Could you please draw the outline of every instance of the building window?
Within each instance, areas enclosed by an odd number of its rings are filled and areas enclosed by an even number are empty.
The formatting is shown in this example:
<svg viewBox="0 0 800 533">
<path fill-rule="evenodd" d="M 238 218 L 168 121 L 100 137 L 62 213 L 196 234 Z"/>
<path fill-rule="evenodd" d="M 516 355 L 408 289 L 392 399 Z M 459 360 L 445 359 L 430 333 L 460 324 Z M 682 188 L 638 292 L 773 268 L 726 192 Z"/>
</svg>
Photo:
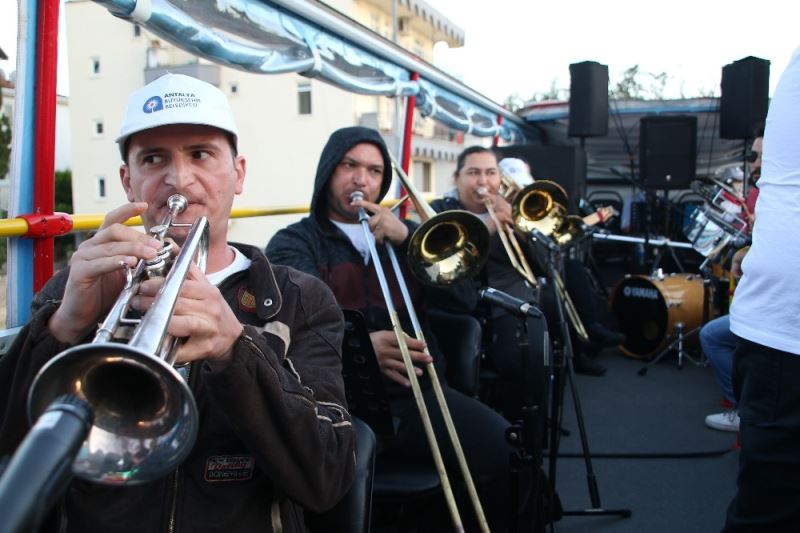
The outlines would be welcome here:
<svg viewBox="0 0 800 533">
<path fill-rule="evenodd" d="M 102 120 L 100 119 L 95 119 L 94 122 L 94 135 L 95 137 L 99 137 L 103 136 L 104 132 L 104 124 Z"/>
<path fill-rule="evenodd" d="M 237 95 L 238 93 L 238 82 L 231 82 L 230 85 L 230 93 L 233 95 Z"/>
<path fill-rule="evenodd" d="M 101 74 L 101 65 L 100 58 L 98 57 L 93 57 L 91 60 L 91 74 L 96 76 Z"/>
<path fill-rule="evenodd" d="M 431 162 L 425 161 L 414 161 L 414 182 L 419 186 L 421 191 L 427 193 L 436 192 L 433 190 L 432 167 Z"/>
<path fill-rule="evenodd" d="M 311 100 L 311 86 L 310 82 L 302 82 L 298 84 L 298 113 L 301 115 L 309 115 L 312 113 Z"/>
<path fill-rule="evenodd" d="M 140 37 L 141 35 L 141 26 L 137 25 L 139 24 L 134 24 L 133 30 L 134 32 L 134 37 Z"/>
<path fill-rule="evenodd" d="M 106 179 L 102 176 L 98 176 L 96 183 L 97 187 L 96 190 L 98 199 L 106 199 Z"/>
</svg>

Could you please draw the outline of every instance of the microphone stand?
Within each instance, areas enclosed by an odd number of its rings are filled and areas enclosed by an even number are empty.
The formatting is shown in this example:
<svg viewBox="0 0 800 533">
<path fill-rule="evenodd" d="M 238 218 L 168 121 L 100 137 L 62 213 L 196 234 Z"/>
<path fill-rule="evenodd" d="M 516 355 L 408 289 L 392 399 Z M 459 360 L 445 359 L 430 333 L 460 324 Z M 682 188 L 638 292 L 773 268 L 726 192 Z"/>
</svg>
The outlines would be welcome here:
<svg viewBox="0 0 800 533">
<path fill-rule="evenodd" d="M 546 387 L 544 372 L 540 372 L 537 379 L 530 349 L 531 337 L 536 333 L 528 328 L 529 319 L 545 322 L 543 314 L 535 305 L 522 301 L 494 288 L 488 287 L 479 290 L 480 298 L 491 305 L 498 306 L 519 320 L 519 354 L 521 365 L 523 395 L 520 419 L 506 430 L 506 441 L 516 449 L 509 455 L 511 492 L 509 500 L 510 531 L 514 533 L 541 532 L 548 520 L 560 518 L 560 514 L 546 513 L 543 504 L 542 493 L 545 488 L 540 469 L 543 464 L 544 422 Z M 543 342 L 544 348 L 543 369 L 549 366 L 549 339 L 545 325 Z"/>
<path fill-rule="evenodd" d="M 550 433 L 549 454 L 550 454 L 549 473 L 552 494 L 556 494 L 556 470 L 560 441 L 560 429 L 563 416 L 563 402 L 566 383 L 569 382 L 583 453 L 591 504 L 590 508 L 579 510 L 563 510 L 563 516 L 606 516 L 611 515 L 629 518 L 632 514 L 631 509 L 607 509 L 602 507 L 596 478 L 593 468 L 581 405 L 575 381 L 573 361 L 574 353 L 568 324 L 565 316 L 564 303 L 558 290 L 553 290 L 555 303 L 561 336 L 561 345 L 553 364 L 551 415 L 553 427 Z M 546 236 L 539 234 L 531 237 L 535 241 L 539 241 L 549 249 L 544 257 L 549 278 L 554 279 L 558 274 L 555 263 L 558 247 Z"/>
<path fill-rule="evenodd" d="M 93 417 L 92 409 L 83 401 L 72 395 L 63 395 L 54 400 L 38 419 L 14 454 L 0 478 L 0 515 L 2 519 L 2 531 L 9 532 L 37 531 L 55 503 L 61 498 L 72 478 L 72 464 L 91 428 Z"/>
</svg>

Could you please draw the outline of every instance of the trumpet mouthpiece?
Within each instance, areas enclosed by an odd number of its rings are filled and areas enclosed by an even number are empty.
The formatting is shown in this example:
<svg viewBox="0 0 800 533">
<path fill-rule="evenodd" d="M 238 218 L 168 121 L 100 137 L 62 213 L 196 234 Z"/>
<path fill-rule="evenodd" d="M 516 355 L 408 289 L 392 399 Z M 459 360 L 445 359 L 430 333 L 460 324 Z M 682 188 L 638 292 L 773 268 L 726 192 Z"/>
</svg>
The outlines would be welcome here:
<svg viewBox="0 0 800 533">
<path fill-rule="evenodd" d="M 168 198 L 167 203 L 167 207 L 171 210 L 175 210 L 179 213 L 183 211 L 187 207 L 188 203 L 187 199 L 183 196 L 179 194 L 173 194 Z"/>
</svg>

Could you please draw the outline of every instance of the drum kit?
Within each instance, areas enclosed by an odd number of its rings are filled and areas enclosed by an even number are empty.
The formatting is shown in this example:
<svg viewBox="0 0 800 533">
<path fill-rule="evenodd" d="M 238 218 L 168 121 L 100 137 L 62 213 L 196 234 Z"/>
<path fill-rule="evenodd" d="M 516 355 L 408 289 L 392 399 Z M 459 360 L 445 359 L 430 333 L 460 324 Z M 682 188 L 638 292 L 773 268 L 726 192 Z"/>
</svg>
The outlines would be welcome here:
<svg viewBox="0 0 800 533">
<path fill-rule="evenodd" d="M 672 349 L 678 348 L 678 367 L 682 366 L 684 357 L 697 364 L 704 364 L 694 360 L 683 352 L 686 345 L 697 344 L 696 335 L 702 325 L 715 316 L 714 297 L 715 286 L 710 275 L 692 274 L 665 274 L 659 269 L 651 275 L 628 275 L 612 290 L 611 307 L 627 340 L 619 349 L 628 356 L 655 362 Z M 697 184 L 692 189 L 703 198 L 703 204 L 696 208 L 683 231 L 692 248 L 705 258 L 699 270 L 706 271 L 705 264 L 720 259 L 728 247 L 738 248 L 745 245 L 749 238 L 749 220 L 742 214 L 746 212 L 743 196 L 730 185 L 718 179 L 712 179 L 711 185 Z M 645 374 L 647 366 L 639 372 Z"/>
</svg>

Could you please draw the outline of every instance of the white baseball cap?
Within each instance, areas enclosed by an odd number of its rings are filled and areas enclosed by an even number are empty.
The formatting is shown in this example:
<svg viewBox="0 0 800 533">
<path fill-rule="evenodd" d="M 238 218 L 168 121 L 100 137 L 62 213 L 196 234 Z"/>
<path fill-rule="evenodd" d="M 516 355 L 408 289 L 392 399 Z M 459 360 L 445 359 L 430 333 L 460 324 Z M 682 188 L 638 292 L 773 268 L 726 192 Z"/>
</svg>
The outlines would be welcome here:
<svg viewBox="0 0 800 533">
<path fill-rule="evenodd" d="M 123 160 L 126 141 L 131 135 L 149 129 L 167 125 L 180 124 L 195 124 L 215 127 L 232 134 L 234 146 L 237 142 L 238 132 L 233 115 L 226 97 L 219 89 L 208 83 L 186 75 L 167 73 L 133 93 L 129 99 L 117 141 Z"/>
<path fill-rule="evenodd" d="M 503 158 L 498 164 L 502 172 L 514 180 L 521 188 L 531 184 L 535 181 L 529 172 L 527 164 L 523 160 L 516 158 Z"/>
</svg>

